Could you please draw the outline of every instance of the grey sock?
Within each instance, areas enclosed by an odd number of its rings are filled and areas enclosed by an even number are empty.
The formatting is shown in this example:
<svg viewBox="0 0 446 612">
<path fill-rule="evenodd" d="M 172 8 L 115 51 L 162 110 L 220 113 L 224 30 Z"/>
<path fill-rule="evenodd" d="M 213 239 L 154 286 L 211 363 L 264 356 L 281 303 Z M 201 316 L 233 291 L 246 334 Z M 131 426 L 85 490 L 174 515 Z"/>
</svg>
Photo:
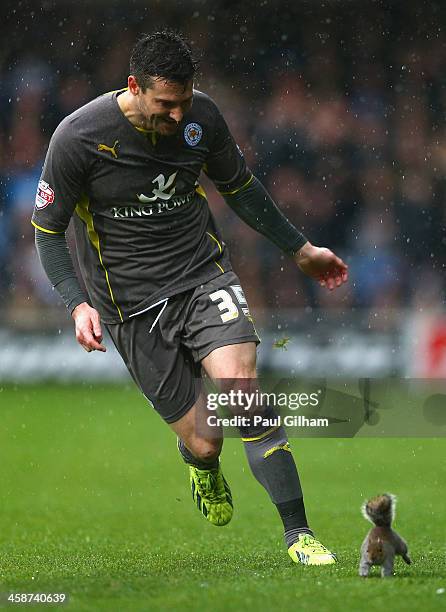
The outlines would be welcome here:
<svg viewBox="0 0 446 612">
<path fill-rule="evenodd" d="M 218 468 L 219 464 L 219 460 L 218 458 L 210 462 L 206 462 L 199 459 L 194 456 L 184 443 L 182 439 L 178 438 L 177 443 L 178 449 L 185 463 L 193 466 L 199 469 L 206 469 L 204 470 L 214 469 Z"/>
<path fill-rule="evenodd" d="M 272 432 L 268 432 L 254 440 L 249 441 L 243 437 L 245 450 L 251 470 L 256 478 L 269 494 L 274 504 L 280 504 L 302 497 L 302 490 L 296 466 L 289 446 L 285 429 L 281 426 Z"/>
<path fill-rule="evenodd" d="M 273 431 L 258 434 L 253 438 L 243 438 L 245 450 L 251 470 L 256 478 L 269 494 L 271 499 L 276 506 L 281 517 L 284 527 L 284 535 L 287 548 L 296 542 L 301 533 L 313 534 L 307 522 L 300 481 L 285 429 L 281 426 Z"/>
</svg>

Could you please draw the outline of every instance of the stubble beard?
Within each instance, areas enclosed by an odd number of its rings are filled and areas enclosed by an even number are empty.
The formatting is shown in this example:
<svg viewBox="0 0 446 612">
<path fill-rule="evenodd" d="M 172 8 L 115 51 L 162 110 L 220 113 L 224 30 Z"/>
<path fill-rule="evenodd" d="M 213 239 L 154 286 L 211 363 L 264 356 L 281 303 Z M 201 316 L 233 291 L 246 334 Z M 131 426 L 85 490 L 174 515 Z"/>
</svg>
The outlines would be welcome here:
<svg viewBox="0 0 446 612">
<path fill-rule="evenodd" d="M 178 129 L 178 123 L 167 119 L 158 115 L 151 115 L 150 119 L 150 123 L 154 131 L 162 135 L 173 135 L 177 133 Z"/>
</svg>

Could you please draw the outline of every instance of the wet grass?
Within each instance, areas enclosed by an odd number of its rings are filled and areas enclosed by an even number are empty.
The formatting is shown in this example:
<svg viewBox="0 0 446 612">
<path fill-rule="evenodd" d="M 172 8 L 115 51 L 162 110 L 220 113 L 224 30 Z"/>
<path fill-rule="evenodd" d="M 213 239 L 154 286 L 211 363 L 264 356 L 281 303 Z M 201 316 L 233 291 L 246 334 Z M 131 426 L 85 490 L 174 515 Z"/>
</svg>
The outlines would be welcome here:
<svg viewBox="0 0 446 612">
<path fill-rule="evenodd" d="M 446 586 L 444 522 L 446 472 L 444 439 L 292 439 L 292 445 L 304 487 L 308 517 L 318 537 L 339 556 L 339 563 L 334 567 L 317 568 L 294 566 L 283 545 L 279 520 L 264 491 L 251 476 L 240 441 L 226 440 L 222 464 L 234 494 L 235 512 L 233 521 L 225 528 L 213 528 L 199 515 L 190 498 L 186 468 L 177 455 L 174 435 L 147 406 L 134 387 L 46 386 L 23 388 L 5 387 L 0 391 L 1 428 L 0 433 L 0 578 L 1 606 L 6 604 L 6 594 L 13 592 L 68 593 L 69 603 L 63 608 L 75 610 L 225 610 L 288 609 L 328 611 L 345 610 L 436 610 L 446 606 Z M 366 580 L 357 577 L 359 547 L 368 527 L 358 510 L 364 498 L 385 490 L 398 494 L 399 502 L 395 527 L 407 539 L 414 564 L 409 566 L 397 561 L 395 578 L 382 580 L 376 576 Z"/>
</svg>

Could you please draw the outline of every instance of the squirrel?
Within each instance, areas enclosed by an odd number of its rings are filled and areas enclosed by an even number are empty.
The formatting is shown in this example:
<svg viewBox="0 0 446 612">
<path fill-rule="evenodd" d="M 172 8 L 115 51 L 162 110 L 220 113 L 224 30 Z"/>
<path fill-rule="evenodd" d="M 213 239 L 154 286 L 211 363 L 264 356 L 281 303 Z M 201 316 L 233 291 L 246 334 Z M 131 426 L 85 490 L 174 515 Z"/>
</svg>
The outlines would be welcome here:
<svg viewBox="0 0 446 612">
<path fill-rule="evenodd" d="M 375 525 L 369 532 L 362 544 L 361 549 L 361 557 L 359 567 L 359 575 L 363 577 L 368 577 L 372 565 L 381 565 L 381 577 L 392 576 L 393 572 L 395 555 L 401 555 L 403 559 L 407 564 L 411 564 L 411 560 L 408 554 L 408 548 L 406 542 L 390 527 L 395 515 L 396 496 L 389 494 L 383 494 L 374 497 L 362 505 L 361 510 L 364 517 Z"/>
</svg>

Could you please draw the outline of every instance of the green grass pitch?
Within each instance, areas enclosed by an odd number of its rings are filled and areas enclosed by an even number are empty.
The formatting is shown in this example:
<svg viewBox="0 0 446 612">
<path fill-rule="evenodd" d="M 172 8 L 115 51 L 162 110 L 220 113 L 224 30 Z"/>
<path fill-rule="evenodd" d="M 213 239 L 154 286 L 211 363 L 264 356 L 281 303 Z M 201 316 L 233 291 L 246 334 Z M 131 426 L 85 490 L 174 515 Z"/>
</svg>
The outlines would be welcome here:
<svg viewBox="0 0 446 612">
<path fill-rule="evenodd" d="M 6 592 L 66 592 L 71 599 L 64 609 L 121 611 L 154 610 L 302 610 L 307 611 L 367 610 L 436 610 L 446 607 L 445 532 L 446 439 L 308 439 L 291 441 L 303 484 L 310 524 L 322 541 L 339 555 L 337 566 L 317 568 L 292 565 L 283 544 L 280 523 L 265 493 L 250 474 L 240 441 L 226 440 L 222 464 L 233 491 L 235 511 L 232 523 L 223 529 L 210 526 L 192 504 L 186 468 L 177 455 L 174 435 L 149 408 L 134 387 L 100 387 L 79 386 L 0 387 L 1 426 L 0 431 L 0 591 L 4 607 Z M 398 559 L 395 578 L 385 580 L 375 577 L 365 580 L 357 576 L 359 546 L 369 526 L 358 511 L 364 498 L 387 490 L 399 496 L 395 527 L 408 542 L 414 565 L 408 566 Z"/>
</svg>

